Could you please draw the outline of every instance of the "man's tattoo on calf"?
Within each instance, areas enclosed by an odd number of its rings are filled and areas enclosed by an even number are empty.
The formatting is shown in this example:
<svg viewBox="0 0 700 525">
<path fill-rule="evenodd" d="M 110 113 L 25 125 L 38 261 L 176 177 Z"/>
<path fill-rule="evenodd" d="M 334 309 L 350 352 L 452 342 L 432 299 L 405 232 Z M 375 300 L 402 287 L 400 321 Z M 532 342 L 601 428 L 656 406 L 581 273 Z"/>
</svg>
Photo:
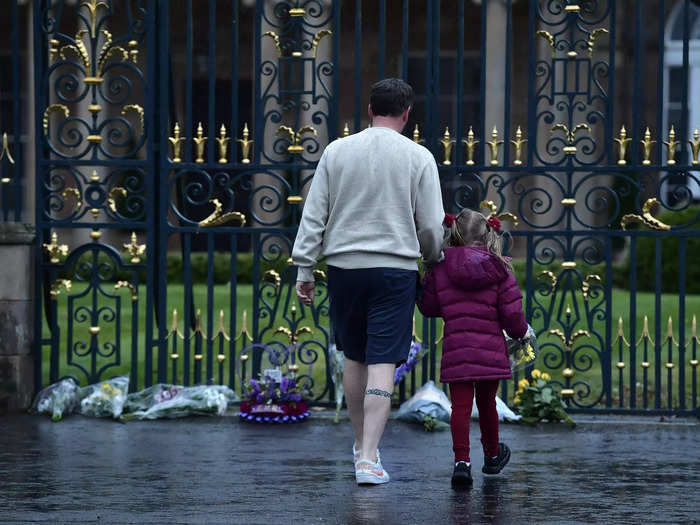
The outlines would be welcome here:
<svg viewBox="0 0 700 525">
<path fill-rule="evenodd" d="M 366 395 L 375 395 L 388 398 L 390 399 L 393 395 L 391 393 L 384 390 L 378 389 L 369 389 L 366 391 Z"/>
</svg>

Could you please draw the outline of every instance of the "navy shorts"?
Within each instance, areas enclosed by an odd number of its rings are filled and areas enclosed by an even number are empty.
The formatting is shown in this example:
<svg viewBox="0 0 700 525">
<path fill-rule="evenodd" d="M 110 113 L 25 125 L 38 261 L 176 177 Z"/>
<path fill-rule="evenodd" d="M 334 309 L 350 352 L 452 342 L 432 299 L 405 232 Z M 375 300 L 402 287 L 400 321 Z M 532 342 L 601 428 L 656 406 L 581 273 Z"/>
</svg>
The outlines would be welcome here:
<svg viewBox="0 0 700 525">
<path fill-rule="evenodd" d="M 389 268 L 345 269 L 328 266 L 328 290 L 330 301 L 330 316 L 337 346 L 349 359 L 367 364 L 391 363 L 396 364 L 406 361 L 412 337 L 412 322 L 419 279 L 417 271 Z"/>
</svg>

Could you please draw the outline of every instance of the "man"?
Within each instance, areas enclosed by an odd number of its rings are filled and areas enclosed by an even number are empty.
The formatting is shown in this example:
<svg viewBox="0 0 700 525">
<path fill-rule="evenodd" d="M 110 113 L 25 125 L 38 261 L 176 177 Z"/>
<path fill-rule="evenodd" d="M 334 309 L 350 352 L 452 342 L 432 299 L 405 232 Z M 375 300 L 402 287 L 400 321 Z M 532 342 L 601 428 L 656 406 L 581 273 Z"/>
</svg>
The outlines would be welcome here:
<svg viewBox="0 0 700 525">
<path fill-rule="evenodd" d="M 325 256 L 328 267 L 328 286 L 331 321 L 338 349 L 345 353 L 344 390 L 355 439 L 353 449 L 357 484 L 381 484 L 390 480 L 382 466 L 377 448 L 389 415 L 395 366 L 406 359 L 412 334 L 412 321 L 418 281 L 417 259 L 421 254 L 428 265 L 437 262 L 442 255 L 444 213 L 436 163 L 430 151 L 400 134 L 408 119 L 413 97 L 413 89 L 400 79 L 386 79 L 372 85 L 368 110 L 372 127 L 328 145 L 319 161 L 305 205 L 292 256 L 298 268 L 297 295 L 303 304 L 311 305 L 314 294 L 313 268 L 319 255 Z"/>
</svg>

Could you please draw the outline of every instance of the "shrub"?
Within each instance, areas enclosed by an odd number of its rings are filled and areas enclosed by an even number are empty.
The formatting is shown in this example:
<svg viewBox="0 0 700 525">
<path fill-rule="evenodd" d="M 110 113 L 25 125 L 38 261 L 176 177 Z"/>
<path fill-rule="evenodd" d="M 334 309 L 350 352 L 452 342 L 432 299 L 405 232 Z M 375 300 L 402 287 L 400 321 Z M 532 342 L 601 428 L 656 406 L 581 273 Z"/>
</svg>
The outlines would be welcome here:
<svg viewBox="0 0 700 525">
<path fill-rule="evenodd" d="M 680 271 L 679 256 L 680 238 L 672 231 L 662 236 L 661 247 L 662 262 L 661 266 L 662 282 L 662 291 L 667 292 L 678 292 Z M 639 290 L 653 291 L 655 287 L 656 265 L 655 261 L 656 249 L 656 238 L 648 236 L 639 236 L 637 242 L 636 264 L 637 272 L 637 285 Z M 686 274 L 686 293 L 700 293 L 700 264 L 696 264 L 700 257 L 700 236 L 687 237 L 685 266 Z M 660 221 L 670 225 L 694 225 L 693 230 L 699 226 L 698 221 L 699 207 L 694 206 L 678 212 L 668 211 L 661 213 L 657 217 Z"/>
</svg>

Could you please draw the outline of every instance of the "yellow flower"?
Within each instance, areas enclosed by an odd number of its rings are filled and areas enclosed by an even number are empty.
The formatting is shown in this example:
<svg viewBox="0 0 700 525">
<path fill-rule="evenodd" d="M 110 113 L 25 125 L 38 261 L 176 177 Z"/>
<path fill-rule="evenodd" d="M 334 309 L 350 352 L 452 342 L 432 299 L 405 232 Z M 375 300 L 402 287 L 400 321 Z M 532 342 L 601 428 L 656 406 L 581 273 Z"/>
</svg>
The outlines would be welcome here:
<svg viewBox="0 0 700 525">
<path fill-rule="evenodd" d="M 551 378 L 549 374 L 547 373 L 542 373 L 541 375 L 541 379 L 546 380 L 544 381 L 549 381 Z"/>
<path fill-rule="evenodd" d="M 515 395 L 517 396 L 514 396 L 514 400 L 513 401 L 515 405 L 519 405 L 521 403 L 521 399 L 519 395 Z"/>
<path fill-rule="evenodd" d="M 529 384 L 528 380 L 524 378 L 519 381 L 518 384 L 519 389 L 523 389 L 525 387 L 529 386 Z"/>
<path fill-rule="evenodd" d="M 536 356 L 535 355 L 534 351 L 531 345 L 528 345 L 525 351 L 525 360 L 528 362 L 534 360 Z"/>
<path fill-rule="evenodd" d="M 534 369 L 531 374 L 532 378 L 538 379 L 541 375 L 541 372 L 537 369 Z"/>
<path fill-rule="evenodd" d="M 524 391 L 525 390 L 521 387 L 517 390 L 516 394 L 522 394 Z"/>
</svg>

